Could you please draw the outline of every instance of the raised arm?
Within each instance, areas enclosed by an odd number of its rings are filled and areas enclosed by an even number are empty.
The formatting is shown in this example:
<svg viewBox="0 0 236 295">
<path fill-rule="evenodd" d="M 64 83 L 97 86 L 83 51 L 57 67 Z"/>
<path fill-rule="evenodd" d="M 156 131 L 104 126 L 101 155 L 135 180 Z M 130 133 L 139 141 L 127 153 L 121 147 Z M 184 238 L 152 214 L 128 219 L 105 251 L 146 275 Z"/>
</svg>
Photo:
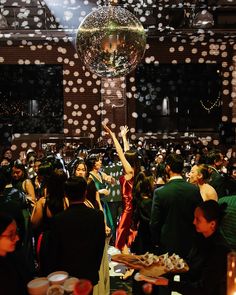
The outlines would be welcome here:
<svg viewBox="0 0 236 295">
<path fill-rule="evenodd" d="M 127 136 L 126 136 L 129 130 L 127 125 L 123 126 L 121 128 L 121 136 L 123 141 L 124 151 L 125 152 L 129 150 L 130 148 L 129 143 L 127 139 Z"/>
<path fill-rule="evenodd" d="M 129 175 L 130 178 L 133 177 L 134 173 L 134 169 L 132 168 L 130 164 L 127 160 L 125 156 L 121 146 L 119 142 L 116 137 L 115 133 L 110 130 L 111 129 L 106 126 L 108 125 L 103 124 L 103 126 L 105 130 L 109 135 L 112 139 L 118 155 L 122 164 L 123 168 L 125 172 L 125 174 Z"/>
<path fill-rule="evenodd" d="M 31 221 L 33 228 L 37 228 L 41 224 L 43 217 L 43 208 L 45 204 L 46 199 L 43 197 L 36 202 L 36 203 L 32 212 L 31 217 Z"/>
<path fill-rule="evenodd" d="M 22 187 L 25 192 L 27 196 L 27 199 L 31 202 L 32 206 L 36 203 L 36 199 L 34 186 L 33 185 L 30 179 L 26 179 L 26 181 L 25 179 L 22 185 Z"/>
</svg>

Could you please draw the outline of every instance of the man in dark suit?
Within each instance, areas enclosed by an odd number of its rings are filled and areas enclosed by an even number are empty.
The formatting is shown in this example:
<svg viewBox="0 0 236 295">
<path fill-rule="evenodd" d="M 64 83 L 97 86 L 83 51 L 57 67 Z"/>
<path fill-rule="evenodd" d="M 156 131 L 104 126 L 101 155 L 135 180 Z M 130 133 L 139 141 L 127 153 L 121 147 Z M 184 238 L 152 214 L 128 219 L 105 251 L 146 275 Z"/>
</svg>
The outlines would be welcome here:
<svg viewBox="0 0 236 295">
<path fill-rule="evenodd" d="M 174 253 L 180 255 L 180 257 L 185 258 L 188 254 L 192 245 L 195 229 L 193 224 L 194 214 L 194 210 L 196 207 L 202 200 L 198 187 L 185 181 L 182 176 L 183 165 L 184 163 L 182 156 L 177 154 L 170 154 L 166 160 L 166 171 L 169 177 L 169 181 L 163 186 L 155 190 L 153 200 L 150 223 L 150 227 L 153 240 L 157 248 L 158 254 L 162 254 L 168 252 L 170 254 Z"/>
<path fill-rule="evenodd" d="M 91 281 L 93 285 L 97 284 L 99 278 L 98 273 L 100 266 L 104 248 L 105 238 L 105 228 L 103 212 L 98 210 L 87 207 L 84 203 L 87 184 L 83 177 L 72 177 L 65 182 L 65 191 L 70 203 L 69 208 L 55 217 L 49 239 L 49 259 L 50 271 L 63 270 L 68 272 L 70 276 L 74 276 L 81 279 L 87 279 Z"/>
</svg>

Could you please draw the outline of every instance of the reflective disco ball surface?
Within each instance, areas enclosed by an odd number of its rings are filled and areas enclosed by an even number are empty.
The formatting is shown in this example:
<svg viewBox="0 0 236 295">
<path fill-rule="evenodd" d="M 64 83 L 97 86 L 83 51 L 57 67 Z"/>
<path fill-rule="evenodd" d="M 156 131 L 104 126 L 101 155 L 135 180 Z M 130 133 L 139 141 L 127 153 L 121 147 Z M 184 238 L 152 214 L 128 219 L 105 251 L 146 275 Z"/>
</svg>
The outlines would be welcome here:
<svg viewBox="0 0 236 295">
<path fill-rule="evenodd" d="M 118 6 L 103 6 L 87 15 L 79 27 L 77 32 L 76 41 L 77 50 L 82 60 L 86 66 L 91 72 L 96 74 L 101 77 L 116 77 L 125 76 L 135 68 L 144 55 L 146 43 L 146 35 L 143 27 L 139 20 L 130 12 L 127 10 Z"/>
</svg>

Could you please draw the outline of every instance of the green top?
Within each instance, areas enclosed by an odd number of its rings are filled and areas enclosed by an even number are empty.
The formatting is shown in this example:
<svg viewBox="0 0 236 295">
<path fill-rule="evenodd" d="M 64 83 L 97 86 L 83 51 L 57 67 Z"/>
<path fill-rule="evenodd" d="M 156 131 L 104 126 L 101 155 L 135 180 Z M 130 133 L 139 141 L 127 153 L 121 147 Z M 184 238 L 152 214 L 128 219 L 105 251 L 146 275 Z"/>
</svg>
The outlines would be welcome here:
<svg viewBox="0 0 236 295">
<path fill-rule="evenodd" d="M 226 214 L 223 219 L 220 226 L 220 229 L 224 237 L 228 243 L 232 250 L 236 251 L 236 195 L 231 195 L 233 196 L 226 196 L 219 199 L 219 204 L 223 203 L 227 203 Z"/>
</svg>

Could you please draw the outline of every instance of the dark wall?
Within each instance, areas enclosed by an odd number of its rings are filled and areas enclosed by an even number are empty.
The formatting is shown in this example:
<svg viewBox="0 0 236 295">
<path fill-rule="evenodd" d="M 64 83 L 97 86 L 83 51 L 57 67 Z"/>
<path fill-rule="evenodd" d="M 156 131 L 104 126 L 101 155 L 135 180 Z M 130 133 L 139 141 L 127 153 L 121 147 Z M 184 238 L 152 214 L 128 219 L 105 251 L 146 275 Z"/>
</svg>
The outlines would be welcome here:
<svg viewBox="0 0 236 295">
<path fill-rule="evenodd" d="M 78 136 L 90 138 L 95 144 L 101 135 L 101 118 L 106 118 L 106 105 L 101 103 L 104 92 L 109 95 L 108 89 L 101 89 L 101 79 L 86 70 L 85 66 L 81 62 L 72 43 L 62 40 L 56 42 L 47 40 L 43 41 L 36 41 L 32 40 L 18 43 L 13 41 L 2 43 L 0 49 L 0 58 L 2 64 L 17 64 L 21 65 L 34 64 L 57 64 L 63 66 L 63 81 L 64 113 L 63 122 L 64 128 L 63 132 L 65 136 Z M 217 63 L 221 69 L 222 95 L 222 104 L 221 108 L 222 116 L 226 122 L 231 123 L 232 119 L 232 103 L 230 107 L 232 92 L 231 85 L 232 75 L 233 43 L 231 39 L 220 36 L 211 36 L 211 35 L 195 33 L 191 35 L 171 36 L 171 35 L 148 38 L 148 47 L 142 62 L 145 63 L 165 63 L 169 64 L 182 63 Z M 127 123 L 132 130 L 132 134 L 135 136 L 135 126 L 140 114 L 136 113 L 135 104 L 135 100 L 137 96 L 137 91 L 136 84 L 140 82 L 135 80 L 135 71 L 127 76 L 125 80 L 126 86 L 124 95 L 126 100 L 127 122 L 111 122 L 118 126 Z M 26 149 L 30 144 L 30 136 L 29 141 L 24 146 Z M 29 87 L 26 82 L 24 87 Z M 120 109 L 114 110 L 118 113 Z M 116 116 L 113 118 L 118 118 L 121 116 Z M 15 148 L 20 149 L 23 147 L 16 147 Z M 38 138 L 42 137 L 39 133 Z M 21 135 L 16 138 L 19 140 Z"/>
</svg>

